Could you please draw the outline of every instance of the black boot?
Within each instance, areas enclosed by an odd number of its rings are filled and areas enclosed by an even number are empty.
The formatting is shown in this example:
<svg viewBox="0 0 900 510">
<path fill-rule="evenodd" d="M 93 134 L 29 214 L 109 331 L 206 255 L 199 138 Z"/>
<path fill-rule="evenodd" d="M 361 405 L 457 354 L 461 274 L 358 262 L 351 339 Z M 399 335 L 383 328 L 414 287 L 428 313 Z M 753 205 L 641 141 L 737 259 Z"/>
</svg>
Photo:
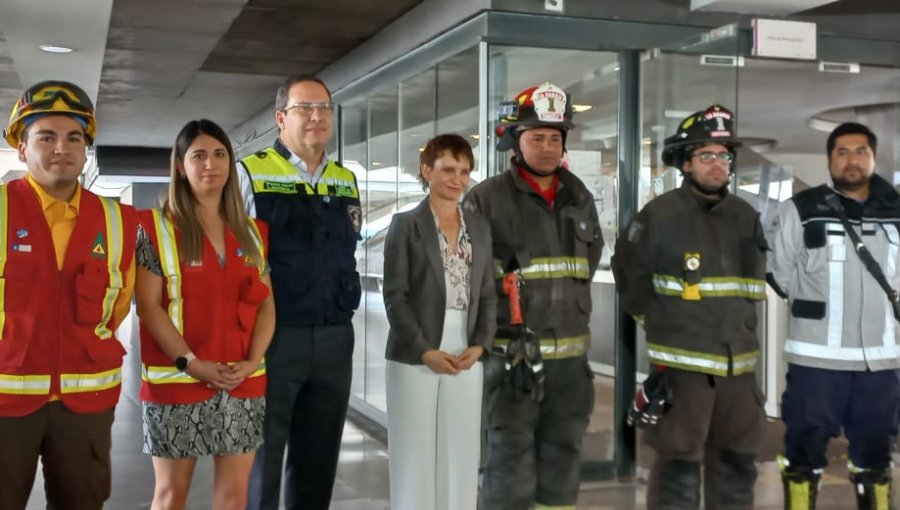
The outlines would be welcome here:
<svg viewBox="0 0 900 510">
<path fill-rule="evenodd" d="M 782 456 L 778 456 L 778 463 L 781 470 L 784 490 L 784 510 L 815 510 L 821 475 L 821 470 L 800 466 L 793 466 Z"/>
<path fill-rule="evenodd" d="M 890 467 L 879 469 L 863 469 L 855 467 L 852 463 L 849 463 L 850 475 L 850 481 L 854 486 L 858 510 L 891 510 L 891 494 L 892 476 Z"/>
</svg>

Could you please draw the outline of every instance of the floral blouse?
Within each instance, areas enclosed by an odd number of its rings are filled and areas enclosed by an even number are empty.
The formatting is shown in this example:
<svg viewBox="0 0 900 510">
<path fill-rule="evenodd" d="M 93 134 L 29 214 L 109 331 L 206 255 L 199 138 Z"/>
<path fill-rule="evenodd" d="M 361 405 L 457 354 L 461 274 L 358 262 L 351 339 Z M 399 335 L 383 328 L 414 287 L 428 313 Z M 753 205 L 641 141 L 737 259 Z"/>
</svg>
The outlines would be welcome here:
<svg viewBox="0 0 900 510">
<path fill-rule="evenodd" d="M 438 215 L 432 211 L 438 236 L 444 270 L 446 293 L 446 309 L 468 310 L 469 304 L 469 292 L 472 257 L 471 245 L 462 210 L 458 209 L 461 222 L 457 240 L 457 249 L 454 253 L 448 240 L 440 228 Z"/>
</svg>

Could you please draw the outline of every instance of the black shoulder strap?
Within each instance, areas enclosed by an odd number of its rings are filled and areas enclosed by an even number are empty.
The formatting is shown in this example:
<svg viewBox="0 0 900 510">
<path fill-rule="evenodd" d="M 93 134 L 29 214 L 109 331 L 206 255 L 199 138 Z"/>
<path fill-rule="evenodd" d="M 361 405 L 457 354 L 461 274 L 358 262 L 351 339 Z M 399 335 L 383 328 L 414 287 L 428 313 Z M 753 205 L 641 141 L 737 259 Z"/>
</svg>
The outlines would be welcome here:
<svg viewBox="0 0 900 510">
<path fill-rule="evenodd" d="M 837 194 L 829 192 L 824 199 L 827 205 L 833 209 L 838 216 L 847 234 L 851 240 L 857 253 L 863 264 L 886 294 L 892 306 L 893 312 L 896 320 L 900 321 L 900 294 L 891 287 L 884 274 L 881 268 L 848 220 L 845 210 Z"/>
</svg>

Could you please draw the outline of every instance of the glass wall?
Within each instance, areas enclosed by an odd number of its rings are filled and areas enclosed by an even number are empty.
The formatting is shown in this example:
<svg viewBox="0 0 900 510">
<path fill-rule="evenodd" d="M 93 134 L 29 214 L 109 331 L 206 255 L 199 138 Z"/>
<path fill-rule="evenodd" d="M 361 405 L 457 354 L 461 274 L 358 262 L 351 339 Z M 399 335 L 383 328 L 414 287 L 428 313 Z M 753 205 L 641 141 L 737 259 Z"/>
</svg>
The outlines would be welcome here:
<svg viewBox="0 0 900 510">
<path fill-rule="evenodd" d="M 413 208 L 426 196 L 417 178 L 419 171 L 419 153 L 429 139 L 439 133 L 453 132 L 469 138 L 477 155 L 478 97 L 478 50 L 473 47 L 412 76 L 341 105 L 341 161 L 356 174 L 360 189 L 363 214 L 362 239 L 357 248 L 358 266 L 362 281 L 363 299 L 354 319 L 356 338 L 352 395 L 373 418 L 383 423 L 386 410 L 384 376 L 384 356 L 388 327 L 382 296 L 384 240 L 393 215 Z"/>
</svg>

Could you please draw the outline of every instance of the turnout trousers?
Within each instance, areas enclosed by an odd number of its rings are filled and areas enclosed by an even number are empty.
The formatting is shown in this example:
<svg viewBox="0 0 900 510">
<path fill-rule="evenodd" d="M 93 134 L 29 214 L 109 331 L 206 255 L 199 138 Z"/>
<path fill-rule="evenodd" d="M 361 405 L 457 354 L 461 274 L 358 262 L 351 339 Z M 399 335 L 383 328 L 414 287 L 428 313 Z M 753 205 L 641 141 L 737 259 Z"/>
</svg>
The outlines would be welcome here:
<svg viewBox="0 0 900 510">
<path fill-rule="evenodd" d="M 485 379 L 486 463 L 483 486 L 484 510 L 527 510 L 531 508 L 563 508 L 574 509 L 579 490 L 582 441 L 594 404 L 593 376 L 585 355 L 574 357 L 543 361 L 546 378 L 544 399 L 538 404 L 529 398 L 511 394 L 509 387 L 504 384 L 505 357 L 493 355 L 487 362 Z"/>
<path fill-rule="evenodd" d="M 700 503 L 701 469 L 702 465 L 705 508 L 709 510 L 749 510 L 753 508 L 753 488 L 758 474 L 754 463 L 765 420 L 763 401 L 754 373 L 723 377 L 666 367 L 673 396 L 671 407 L 658 423 L 645 432 L 645 441 L 657 454 L 651 473 L 647 494 L 647 510 L 699 509 Z"/>
</svg>

